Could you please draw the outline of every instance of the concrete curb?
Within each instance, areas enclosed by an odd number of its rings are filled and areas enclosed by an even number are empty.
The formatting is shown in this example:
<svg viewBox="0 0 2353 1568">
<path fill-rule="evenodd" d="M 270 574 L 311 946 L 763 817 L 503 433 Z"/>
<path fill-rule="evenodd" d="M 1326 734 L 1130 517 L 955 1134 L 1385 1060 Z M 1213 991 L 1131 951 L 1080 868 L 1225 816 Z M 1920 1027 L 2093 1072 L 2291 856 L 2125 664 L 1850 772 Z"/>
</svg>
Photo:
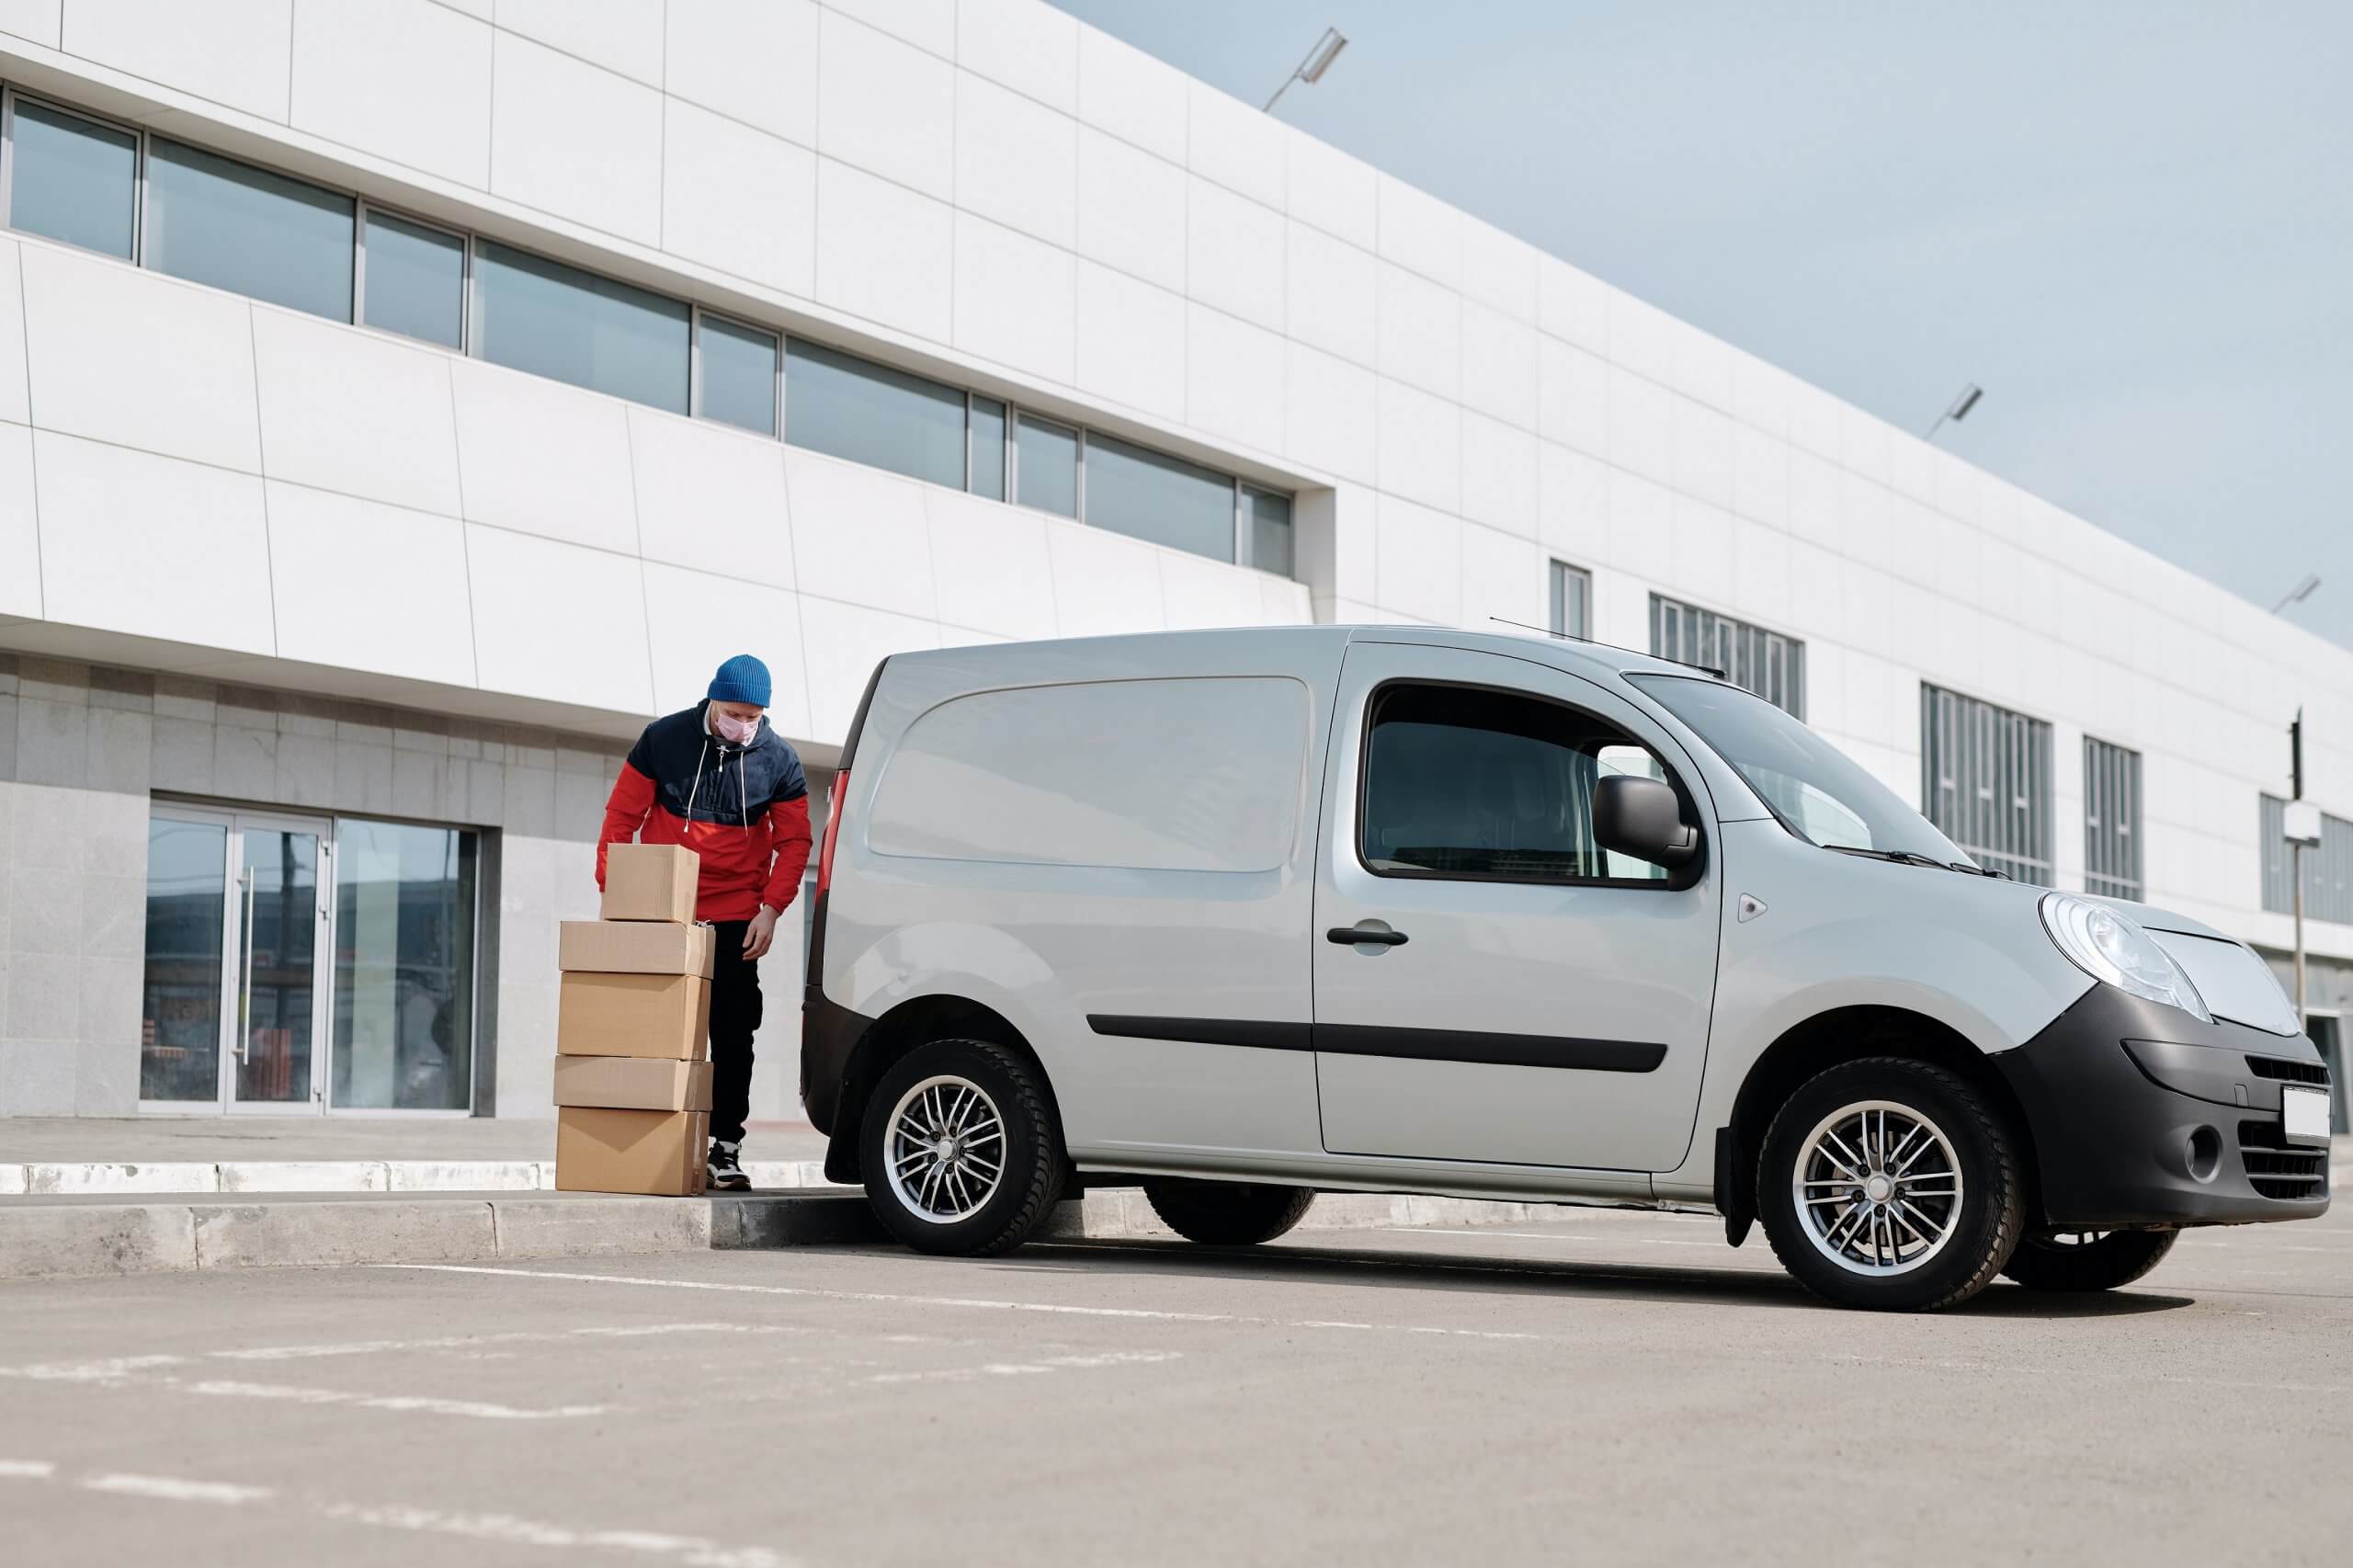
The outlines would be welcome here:
<svg viewBox="0 0 2353 1568">
<path fill-rule="evenodd" d="M 75 1196 L 176 1194 L 467 1193 L 553 1191 L 552 1160 L 342 1160 L 212 1162 L 41 1162 L 0 1164 L 0 1196 Z M 830 1187 L 819 1161 L 753 1162 L 745 1167 L 756 1187 L 765 1190 L 798 1190 Z"/>
</svg>

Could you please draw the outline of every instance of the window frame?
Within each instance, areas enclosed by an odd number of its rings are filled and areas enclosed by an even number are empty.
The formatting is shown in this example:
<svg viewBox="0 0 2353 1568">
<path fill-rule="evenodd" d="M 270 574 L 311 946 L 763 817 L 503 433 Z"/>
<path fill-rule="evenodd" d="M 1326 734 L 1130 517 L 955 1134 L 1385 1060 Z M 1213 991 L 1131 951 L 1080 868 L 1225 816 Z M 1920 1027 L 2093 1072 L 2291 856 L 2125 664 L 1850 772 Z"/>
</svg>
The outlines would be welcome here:
<svg viewBox="0 0 2353 1568">
<path fill-rule="evenodd" d="M 1933 827 L 1983 867 L 1999 870 L 2025 886 L 2057 887 L 2055 759 L 2056 731 L 2051 722 L 1926 679 L 1919 681 L 1921 796 L 1919 811 Z M 1999 836 L 2010 808 L 2004 808 L 1998 792 L 1989 795 L 1990 806 L 1976 812 L 1980 824 L 1995 831 L 1982 834 L 1969 831 L 1971 790 L 1988 788 L 2025 793 L 2025 848 L 2001 848 L 1982 840 Z M 1931 738 L 1942 734 L 1938 714 L 1938 698 L 1952 699 L 1951 748 Z M 1938 802 L 1948 791 L 1939 772 L 1952 773 L 1951 795 L 1958 804 L 1954 820 L 1938 820 Z M 2019 727 L 2022 755 L 2004 758 L 2003 728 L 2013 722 Z M 1964 778 L 1953 762 L 1965 752 L 1982 764 L 1980 773 Z"/>
<path fill-rule="evenodd" d="M 1653 656 L 1715 671 L 1722 680 L 1780 709 L 1802 723 L 1807 722 L 1808 706 L 1806 643 L 1804 638 L 1684 598 L 1675 597 L 1653 588 L 1649 595 L 1649 651 Z M 1740 678 L 1734 659 L 1727 657 L 1723 667 L 1688 657 L 1687 653 L 1666 653 L 1661 648 L 1663 631 L 1668 613 L 1687 613 L 1701 619 L 1696 632 L 1704 643 L 1715 622 L 1731 629 L 1735 642 L 1742 633 L 1752 633 L 1761 640 L 1756 653 L 1762 672 L 1778 663 L 1794 705 L 1778 700 L 1767 691 Z M 1704 657 L 1714 652 L 1704 645 L 1696 651 Z"/>
<path fill-rule="evenodd" d="M 2144 759 L 2140 751 L 2084 733 L 2082 801 L 2085 830 L 2084 891 L 2090 895 L 2142 902 L 2147 886 L 2142 827 Z M 2103 860 L 2120 858 L 2129 866 L 2130 876 L 2095 869 Z M 2106 806 L 2106 823 L 2095 815 L 2096 801 Z M 2120 814 L 2118 809 L 2120 796 L 2127 809 Z M 2103 836 L 2109 855 L 2101 854 Z"/>
<path fill-rule="evenodd" d="M 784 420 L 786 335 L 782 331 L 722 312 L 708 310 L 698 302 L 689 301 L 688 417 L 737 432 L 781 441 Z M 774 341 L 776 359 L 772 423 L 767 433 L 712 415 L 705 412 L 703 327 L 707 318 L 745 333 L 767 336 Z"/>
<path fill-rule="evenodd" d="M 1006 433 L 1007 460 L 1006 479 L 1007 505 L 1017 506 L 1039 515 L 1086 525 L 1086 426 L 1078 422 L 1043 414 L 1033 415 L 1026 406 L 1004 399 L 1007 411 Z M 1043 428 L 1069 432 L 1074 438 L 1074 512 L 1067 515 L 1021 500 L 1019 432 L 1021 425 L 1032 422 Z M 970 482 L 970 392 L 967 396 L 967 487 Z"/>
<path fill-rule="evenodd" d="M 1547 582 L 1550 619 L 1558 622 L 1548 628 L 1553 635 L 1582 642 L 1593 642 L 1593 574 L 1591 570 L 1557 558 L 1548 558 Z M 1567 626 L 1565 585 L 1573 581 L 1581 585 L 1579 599 L 1584 627 L 1583 631 L 1573 631 Z"/>
<path fill-rule="evenodd" d="M 353 320 L 350 324 L 401 343 L 418 344 L 472 358 L 475 238 L 471 232 L 419 217 L 408 211 L 356 196 Z M 428 230 L 460 242 L 461 268 L 459 346 L 453 347 L 370 324 L 366 319 L 366 249 L 368 219 L 374 212 L 413 227 Z"/>
<path fill-rule="evenodd" d="M 100 256 L 148 270 L 144 260 L 150 136 L 145 127 L 51 99 L 39 93 L 28 94 L 11 84 L 0 84 L 0 233 L 24 233 L 42 243 L 57 244 L 84 255 Z M 128 257 L 15 228 L 11 220 L 16 155 L 16 110 L 19 101 L 30 102 L 35 107 L 131 137 L 133 143 L 131 253 Z"/>
<path fill-rule="evenodd" d="M 1400 676 L 1379 681 L 1362 699 L 1350 849 L 1360 868 L 1370 876 L 1390 880 L 1533 886 L 1551 889 L 1583 888 L 1644 890 L 1669 892 L 1688 891 L 1703 878 L 1709 860 L 1710 833 L 1694 799 L 1673 767 L 1654 745 L 1627 731 L 1621 724 L 1569 701 L 1522 688 L 1475 681 Z M 1375 865 L 1366 852 L 1371 749 L 1381 703 L 1389 692 L 1401 687 L 1473 692 L 1537 703 L 1615 732 L 1622 740 L 1650 755 L 1677 798 L 1679 811 L 1695 825 L 1699 842 L 1690 860 L 1681 868 L 1660 867 L 1666 875 L 1654 878 L 1592 877 L 1543 877 L 1507 872 L 1471 872 L 1420 869 L 1385 869 Z"/>
</svg>

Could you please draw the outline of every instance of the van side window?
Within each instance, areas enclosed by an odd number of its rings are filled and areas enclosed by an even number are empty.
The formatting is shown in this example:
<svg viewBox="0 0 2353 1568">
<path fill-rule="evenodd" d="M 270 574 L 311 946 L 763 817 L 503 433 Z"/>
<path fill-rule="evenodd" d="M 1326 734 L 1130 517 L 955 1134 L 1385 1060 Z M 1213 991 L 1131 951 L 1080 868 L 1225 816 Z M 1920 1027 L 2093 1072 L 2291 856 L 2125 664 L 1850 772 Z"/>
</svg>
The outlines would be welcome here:
<svg viewBox="0 0 2353 1568">
<path fill-rule="evenodd" d="M 1364 767 L 1360 852 L 1368 868 L 1379 874 L 1449 876 L 1543 881 L 1660 881 L 1665 869 L 1599 848 L 1592 834 L 1592 797 L 1598 778 L 1617 772 L 1665 776 L 1653 754 L 1602 720 L 1559 704 L 1486 688 L 1396 684 L 1374 693 Z"/>
</svg>

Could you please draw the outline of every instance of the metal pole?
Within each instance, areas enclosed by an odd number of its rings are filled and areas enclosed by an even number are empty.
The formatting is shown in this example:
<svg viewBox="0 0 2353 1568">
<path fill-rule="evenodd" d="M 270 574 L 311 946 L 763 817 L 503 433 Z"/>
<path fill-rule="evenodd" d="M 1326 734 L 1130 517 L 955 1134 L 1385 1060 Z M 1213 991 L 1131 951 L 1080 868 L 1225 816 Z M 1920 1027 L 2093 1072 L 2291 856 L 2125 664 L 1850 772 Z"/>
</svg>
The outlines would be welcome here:
<svg viewBox="0 0 2353 1568">
<path fill-rule="evenodd" d="M 2299 840 L 2291 845 L 2291 872 L 2294 881 L 2293 904 L 2294 926 L 2294 1001 L 2300 1029 L 2308 1034 L 2309 1027 L 2306 1007 L 2306 962 L 2304 938 L 2304 895 L 2301 872 L 2304 845 Z"/>
</svg>

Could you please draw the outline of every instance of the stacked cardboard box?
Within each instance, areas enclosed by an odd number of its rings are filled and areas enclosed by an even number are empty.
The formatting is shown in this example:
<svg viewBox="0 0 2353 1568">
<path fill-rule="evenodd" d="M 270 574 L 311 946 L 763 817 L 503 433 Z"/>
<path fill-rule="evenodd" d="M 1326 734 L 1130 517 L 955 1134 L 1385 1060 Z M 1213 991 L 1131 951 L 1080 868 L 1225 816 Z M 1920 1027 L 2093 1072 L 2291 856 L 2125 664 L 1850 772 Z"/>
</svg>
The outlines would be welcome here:
<svg viewBox="0 0 2353 1568">
<path fill-rule="evenodd" d="M 560 940 L 561 989 L 553 1096 L 557 1110 L 556 1186 L 559 1189 L 691 1196 L 704 1191 L 711 1085 L 707 1037 L 714 950 L 712 926 L 693 924 L 699 857 L 677 846 L 615 845 L 609 847 L 600 921 L 563 922 Z"/>
</svg>

